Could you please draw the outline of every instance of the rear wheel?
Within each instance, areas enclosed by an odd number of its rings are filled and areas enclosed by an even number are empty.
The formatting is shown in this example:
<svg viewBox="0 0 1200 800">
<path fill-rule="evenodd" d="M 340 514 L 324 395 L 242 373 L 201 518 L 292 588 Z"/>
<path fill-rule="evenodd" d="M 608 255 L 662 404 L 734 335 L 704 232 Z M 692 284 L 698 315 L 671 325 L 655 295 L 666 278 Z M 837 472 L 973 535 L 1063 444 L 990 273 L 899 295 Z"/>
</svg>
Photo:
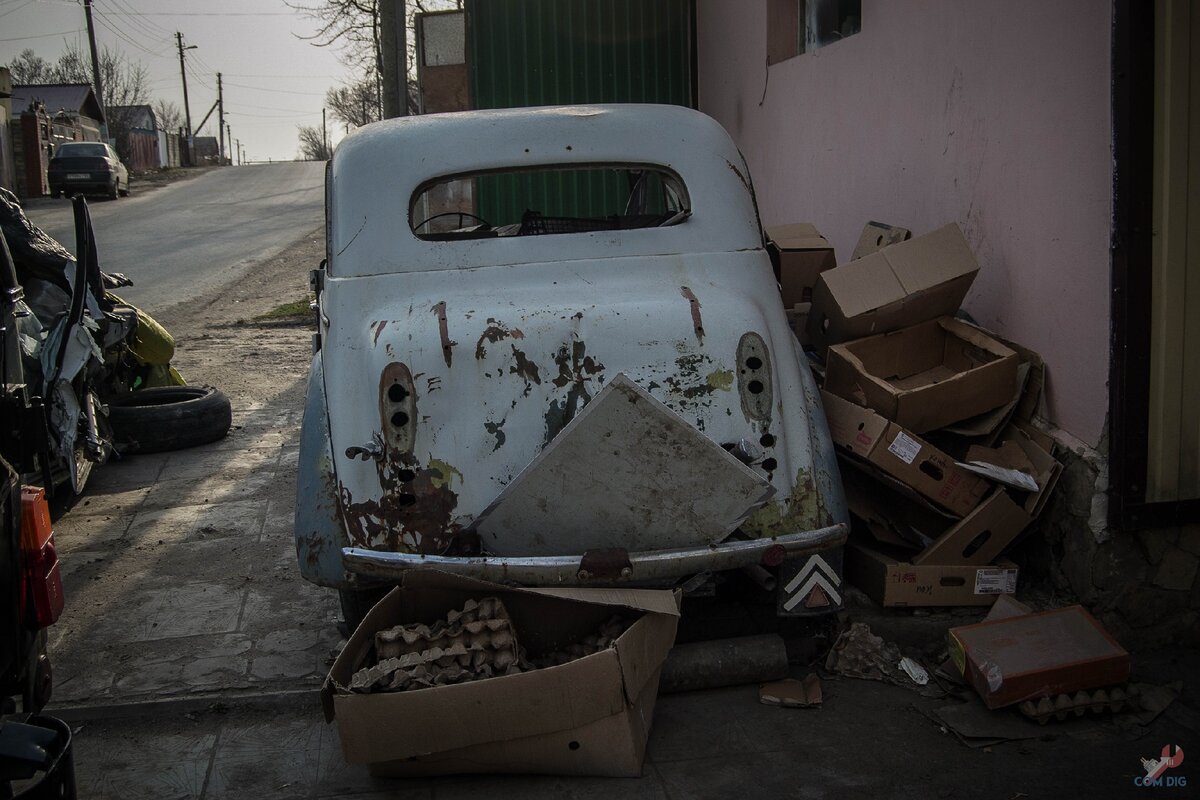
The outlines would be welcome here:
<svg viewBox="0 0 1200 800">
<path fill-rule="evenodd" d="M 176 450 L 220 440 L 227 434 L 231 424 L 231 403 L 226 395 L 213 387 L 197 386 L 171 386 L 145 389 L 112 398 L 108 401 L 108 417 L 117 450 L 123 453 L 146 453 Z"/>
<path fill-rule="evenodd" d="M 119 190 L 120 195 L 126 197 L 130 196 L 130 185 L 127 179 L 123 190 Z"/>
<path fill-rule="evenodd" d="M 119 195 L 119 179 L 114 178 L 112 185 L 109 188 L 108 195 L 109 199 L 114 200 L 118 199 Z"/>
</svg>

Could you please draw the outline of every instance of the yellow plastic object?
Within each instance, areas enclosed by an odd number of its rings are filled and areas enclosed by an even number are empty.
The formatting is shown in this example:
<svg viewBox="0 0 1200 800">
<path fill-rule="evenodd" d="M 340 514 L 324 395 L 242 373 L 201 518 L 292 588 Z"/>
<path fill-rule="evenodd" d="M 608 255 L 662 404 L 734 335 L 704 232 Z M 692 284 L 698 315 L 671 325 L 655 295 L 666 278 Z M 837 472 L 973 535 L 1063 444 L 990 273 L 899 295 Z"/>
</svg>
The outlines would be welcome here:
<svg viewBox="0 0 1200 800">
<path fill-rule="evenodd" d="M 148 388 L 186 385 L 186 381 L 173 366 L 156 364 L 151 366 L 143 382 L 139 388 Z"/>
<path fill-rule="evenodd" d="M 171 334 L 145 311 L 123 300 L 109 291 L 108 296 L 113 301 L 133 307 L 137 314 L 137 325 L 130 350 L 142 362 L 153 365 L 168 365 L 174 354 L 174 340 Z"/>
</svg>

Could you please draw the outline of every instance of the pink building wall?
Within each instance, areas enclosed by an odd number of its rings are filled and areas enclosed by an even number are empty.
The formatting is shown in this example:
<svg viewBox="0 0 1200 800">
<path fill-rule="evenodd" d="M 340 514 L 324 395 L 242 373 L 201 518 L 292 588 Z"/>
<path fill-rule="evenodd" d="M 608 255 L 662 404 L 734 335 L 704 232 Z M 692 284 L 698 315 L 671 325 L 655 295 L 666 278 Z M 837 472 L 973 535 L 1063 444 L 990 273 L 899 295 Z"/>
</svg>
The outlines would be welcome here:
<svg viewBox="0 0 1200 800">
<path fill-rule="evenodd" d="M 1104 432 L 1108 403 L 1111 175 L 1110 47 L 1111 13 L 1109 5 L 1079 0 L 966 3 L 947 0 L 862 0 L 862 33 L 766 68 L 766 3 L 698 0 L 699 107 L 726 126 L 749 162 L 764 224 L 811 220 L 835 246 L 839 261 L 848 259 L 863 224 L 870 219 L 902 225 L 922 234 L 948 221 L 958 221 L 974 248 L 982 268 L 964 306 L 980 324 L 1038 351 L 1047 362 L 1049 421 L 1094 447 Z"/>
</svg>

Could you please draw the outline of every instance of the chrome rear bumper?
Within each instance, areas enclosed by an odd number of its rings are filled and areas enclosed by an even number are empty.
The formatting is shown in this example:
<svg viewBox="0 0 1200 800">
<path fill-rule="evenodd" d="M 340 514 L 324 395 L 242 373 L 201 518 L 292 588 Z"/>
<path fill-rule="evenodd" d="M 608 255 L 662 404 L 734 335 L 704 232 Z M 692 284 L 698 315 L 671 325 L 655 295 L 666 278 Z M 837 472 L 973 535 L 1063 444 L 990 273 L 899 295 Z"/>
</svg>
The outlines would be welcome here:
<svg viewBox="0 0 1200 800">
<path fill-rule="evenodd" d="M 409 569 L 431 569 L 485 580 L 537 586 L 639 583 L 645 584 L 670 580 L 706 571 L 723 571 L 762 563 L 777 564 L 785 560 L 824 551 L 845 543 L 849 525 L 839 523 L 828 527 L 784 535 L 770 539 L 732 540 L 709 546 L 629 553 L 608 551 L 601 554 L 519 557 L 491 556 L 453 557 L 379 551 L 350 547 L 342 549 L 344 568 L 360 577 L 384 580 L 398 580 Z"/>
</svg>

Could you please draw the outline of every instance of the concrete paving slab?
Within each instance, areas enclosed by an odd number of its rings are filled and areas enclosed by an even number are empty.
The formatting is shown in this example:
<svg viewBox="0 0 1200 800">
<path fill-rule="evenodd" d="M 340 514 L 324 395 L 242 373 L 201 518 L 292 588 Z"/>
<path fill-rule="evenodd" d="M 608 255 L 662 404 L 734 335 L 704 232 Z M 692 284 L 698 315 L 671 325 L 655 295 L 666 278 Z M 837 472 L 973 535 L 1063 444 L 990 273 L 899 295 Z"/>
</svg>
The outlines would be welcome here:
<svg viewBox="0 0 1200 800">
<path fill-rule="evenodd" d="M 138 736 L 134 730 L 107 731 L 105 735 L 97 736 L 90 735 L 86 724 L 75 735 L 75 754 L 78 796 L 91 800 L 130 800 L 202 797 L 211 762 L 211 754 L 216 742 L 216 733 L 163 734 L 153 737 Z"/>
<path fill-rule="evenodd" d="M 175 544 L 202 541 L 216 537 L 239 537 L 245 539 L 258 539 L 265 511 L 262 503 L 254 500 L 216 501 L 207 503 L 187 504 L 181 497 L 181 502 L 173 507 L 148 509 L 136 514 L 129 527 L 127 536 L 133 543 L 166 543 Z"/>
</svg>

